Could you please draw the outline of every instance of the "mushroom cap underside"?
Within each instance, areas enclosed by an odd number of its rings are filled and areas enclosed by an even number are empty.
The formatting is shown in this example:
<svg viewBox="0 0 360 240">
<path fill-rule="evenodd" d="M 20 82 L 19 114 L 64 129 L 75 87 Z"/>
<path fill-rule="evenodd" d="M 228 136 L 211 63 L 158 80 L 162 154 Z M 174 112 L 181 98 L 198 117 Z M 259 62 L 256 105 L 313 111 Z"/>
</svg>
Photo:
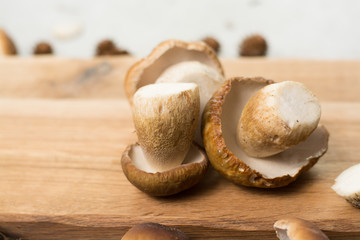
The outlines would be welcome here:
<svg viewBox="0 0 360 240">
<path fill-rule="evenodd" d="M 148 84 L 154 83 L 161 74 L 169 67 L 178 63 L 186 61 L 197 61 L 214 68 L 224 76 L 224 72 L 222 66 L 215 53 L 208 45 L 202 42 L 185 42 L 178 40 L 169 40 L 161 43 L 152 51 L 150 55 L 136 63 L 129 69 L 125 79 L 125 90 L 128 100 L 132 105 L 132 97 L 138 88 Z"/>
</svg>

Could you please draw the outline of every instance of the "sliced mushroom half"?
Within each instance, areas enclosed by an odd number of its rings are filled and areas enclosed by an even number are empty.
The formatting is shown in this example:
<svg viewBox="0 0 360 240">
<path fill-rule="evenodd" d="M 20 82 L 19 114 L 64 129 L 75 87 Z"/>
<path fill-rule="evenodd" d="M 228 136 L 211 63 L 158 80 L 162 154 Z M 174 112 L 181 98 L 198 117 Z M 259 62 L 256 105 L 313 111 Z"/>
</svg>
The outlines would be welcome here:
<svg viewBox="0 0 360 240">
<path fill-rule="evenodd" d="M 327 150 L 329 134 L 324 126 L 318 126 L 306 140 L 278 154 L 268 157 L 258 158 L 248 156 L 239 145 L 237 141 L 237 131 L 238 123 L 245 105 L 254 94 L 267 85 L 275 82 L 261 78 L 232 78 L 225 83 L 213 96 L 208 103 L 204 111 L 202 131 L 206 152 L 213 167 L 229 180 L 237 184 L 248 186 L 267 188 L 273 188 L 287 185 L 295 180 L 301 174 L 310 169 Z"/>
<path fill-rule="evenodd" d="M 333 190 L 340 196 L 344 198 L 355 207 L 360 209 L 360 164 L 357 164 L 345 170 L 335 179 L 335 183 L 332 187 Z"/>
</svg>

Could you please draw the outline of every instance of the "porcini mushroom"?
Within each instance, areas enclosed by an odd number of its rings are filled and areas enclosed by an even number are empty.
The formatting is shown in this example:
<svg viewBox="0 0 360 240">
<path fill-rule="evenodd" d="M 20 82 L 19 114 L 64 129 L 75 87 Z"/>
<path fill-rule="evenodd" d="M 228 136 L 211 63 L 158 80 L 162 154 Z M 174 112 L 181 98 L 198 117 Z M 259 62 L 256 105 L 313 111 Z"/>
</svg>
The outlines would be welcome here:
<svg viewBox="0 0 360 240">
<path fill-rule="evenodd" d="M 181 240 L 189 240 L 189 238 L 186 234 L 179 230 L 175 228 L 169 227 L 161 224 L 148 222 L 150 223 L 145 223 L 139 224 L 131 228 L 122 238 L 122 240 L 176 240 L 174 239 Z"/>
<path fill-rule="evenodd" d="M 344 198 L 351 204 L 355 207 L 360 209 L 360 164 L 357 164 L 345 170 L 335 179 L 335 183 L 332 187 L 333 190 L 340 196 Z"/>
<path fill-rule="evenodd" d="M 199 86 L 200 92 L 200 117 L 205 105 L 212 95 L 225 81 L 224 73 L 221 64 L 218 59 L 215 52 L 206 44 L 202 42 L 190 42 L 188 43 L 177 40 L 168 40 L 158 45 L 149 56 L 134 64 L 129 70 L 125 79 L 125 91 L 131 106 L 133 102 L 133 96 L 138 89 L 143 86 L 154 83 L 175 82 L 194 82 Z M 201 129 L 200 122 L 196 134 L 195 141 L 202 146 Z"/>
<path fill-rule="evenodd" d="M 280 240 L 329 240 L 329 239 L 317 226 L 310 222 L 297 218 L 287 218 L 285 219 L 279 220 L 275 222 L 274 226 L 277 236 Z"/>
<path fill-rule="evenodd" d="M 160 196 L 171 195 L 190 187 L 197 183 L 205 173 L 208 165 L 208 161 L 201 149 L 192 143 L 199 116 L 199 111 L 200 103 L 198 86 L 193 83 L 165 83 L 161 84 L 153 84 L 147 85 L 139 89 L 134 96 L 133 103 L 133 118 L 140 145 L 136 144 L 130 145 L 125 151 L 122 158 L 122 168 L 128 180 L 141 190 L 151 195 Z"/>
<path fill-rule="evenodd" d="M 16 49 L 15 45 L 11 39 L 8 35 L 4 30 L 0 29 L 0 56 L 5 55 L 16 55 L 17 52 Z"/>
<path fill-rule="evenodd" d="M 267 157 L 255 157 L 249 156 L 238 142 L 239 135 L 238 127 L 241 116 L 246 105 L 253 96 L 256 100 L 256 93 L 265 87 L 275 82 L 261 78 L 232 78 L 225 83 L 213 96 L 209 101 L 204 111 L 202 132 L 206 151 L 210 161 L 215 169 L 232 182 L 242 185 L 266 188 L 271 188 L 285 186 L 292 182 L 302 173 L 310 169 L 327 150 L 328 142 L 328 133 L 325 127 L 320 125 L 312 132 L 307 130 L 306 135 L 310 134 L 305 140 L 301 137 L 296 137 L 303 141 L 294 146 L 284 148 L 285 150 L 277 154 Z M 288 99 L 288 104 L 293 104 L 297 110 L 298 97 L 305 97 L 309 95 L 303 95 L 302 90 L 297 89 L 294 93 L 302 92 L 294 96 L 295 104 Z M 284 111 L 285 115 L 291 112 L 285 104 L 285 110 L 280 111 Z M 260 142 L 260 145 L 265 142 L 263 138 L 253 140 Z M 266 124 L 262 118 L 262 123 L 253 121 L 254 124 Z M 317 121 L 311 120 L 312 125 L 317 125 Z M 276 141 L 276 137 L 272 136 L 266 136 Z M 290 115 L 289 120 L 299 120 L 296 118 L 292 119 Z M 255 135 L 246 137 L 251 139 Z M 291 98 L 291 95 L 284 94 L 287 96 Z M 282 134 L 277 133 L 278 137 Z M 300 120 L 304 121 L 305 117 Z M 281 90 L 288 89 L 287 87 Z M 275 89 L 279 90 L 277 86 Z"/>
</svg>

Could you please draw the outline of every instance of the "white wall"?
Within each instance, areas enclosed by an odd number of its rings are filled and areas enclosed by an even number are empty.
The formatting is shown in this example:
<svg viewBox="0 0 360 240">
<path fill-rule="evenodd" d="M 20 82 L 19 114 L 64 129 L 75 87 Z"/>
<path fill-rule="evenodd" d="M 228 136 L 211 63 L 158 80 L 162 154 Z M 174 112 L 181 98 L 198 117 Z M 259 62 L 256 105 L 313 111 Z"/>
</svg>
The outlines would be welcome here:
<svg viewBox="0 0 360 240">
<path fill-rule="evenodd" d="M 0 0 L 0 26 L 7 30 L 16 42 L 21 55 L 30 55 L 36 42 L 43 40 L 51 42 L 55 49 L 57 55 L 69 57 L 89 57 L 93 56 L 98 41 L 107 38 L 112 38 L 121 46 L 137 56 L 145 56 L 158 43 L 169 38 L 176 38 L 186 40 L 197 40 L 208 35 L 215 36 L 222 44 L 221 56 L 236 57 L 238 45 L 242 38 L 253 33 L 261 33 L 266 37 L 270 45 L 269 56 L 285 58 L 360 59 L 360 1 L 352 0 L 234 0 L 85 0 Z M 74 24 L 82 28 L 81 33 L 67 40 L 61 40 L 54 36 L 53 28 Z"/>
</svg>

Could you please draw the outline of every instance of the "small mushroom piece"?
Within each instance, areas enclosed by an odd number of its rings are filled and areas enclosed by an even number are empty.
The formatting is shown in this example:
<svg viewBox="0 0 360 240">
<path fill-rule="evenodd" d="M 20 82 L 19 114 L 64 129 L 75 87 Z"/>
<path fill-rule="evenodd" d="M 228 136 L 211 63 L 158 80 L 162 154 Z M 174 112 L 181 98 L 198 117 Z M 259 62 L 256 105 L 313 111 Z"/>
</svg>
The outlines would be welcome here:
<svg viewBox="0 0 360 240">
<path fill-rule="evenodd" d="M 161 224 L 148 222 L 150 223 L 145 223 L 139 224 L 131 228 L 122 238 L 122 240 L 176 240 L 174 239 L 181 240 L 189 240 L 189 238 L 186 234 L 179 230 L 175 228 L 169 227 Z"/>
<path fill-rule="evenodd" d="M 335 179 L 335 183 L 332 187 L 333 190 L 340 196 L 344 198 L 351 204 L 355 207 L 360 209 L 360 164 L 357 164 L 345 170 Z"/>
<path fill-rule="evenodd" d="M 276 232 L 277 236 L 280 240 L 329 240 L 329 239 L 317 226 L 310 222 L 297 218 L 286 218 L 288 219 L 284 219 L 276 221 L 274 225 L 274 228 Z"/>
<path fill-rule="evenodd" d="M 202 133 L 204 141 L 204 145 L 209 159 L 215 169 L 228 179 L 236 184 L 264 188 L 272 188 L 285 186 L 296 180 L 299 175 L 310 169 L 327 150 L 329 134 L 324 126 L 319 125 L 310 135 L 306 140 L 278 154 L 268 157 L 260 158 L 252 157 L 245 153 L 243 148 L 238 144 L 237 137 L 237 129 L 242 112 L 248 102 L 258 91 L 267 86 L 275 82 L 261 78 L 231 78 L 222 87 L 218 89 L 206 105 L 202 121 Z"/>
<path fill-rule="evenodd" d="M 17 53 L 17 51 L 15 45 L 9 36 L 4 30 L 0 29 L 0 56 L 5 55 L 16 55 Z"/>
<path fill-rule="evenodd" d="M 123 154 L 122 159 L 122 166 L 124 173 L 130 182 L 142 191 L 154 196 L 165 196 L 177 193 L 190 187 L 196 184 L 204 175 L 208 166 L 208 162 L 204 152 L 196 145 L 192 143 L 199 115 L 199 108 L 200 104 L 199 95 L 199 90 L 196 84 L 192 83 L 164 83 L 160 84 L 153 84 L 147 85 L 139 89 L 134 96 L 133 103 L 133 118 L 140 145 L 136 144 L 130 145 Z"/>
<path fill-rule="evenodd" d="M 312 92 L 305 87 L 302 83 L 289 81 L 286 81 L 265 86 L 251 97 L 243 109 L 237 130 L 237 140 L 244 152 L 253 157 L 267 157 L 281 152 L 294 146 L 307 139 L 316 128 L 320 119 L 321 111 L 320 105 L 317 99 Z"/>
<path fill-rule="evenodd" d="M 202 42 L 185 42 L 177 40 L 169 40 L 159 44 L 151 53 L 150 55 L 136 63 L 131 67 L 127 73 L 124 86 L 127 97 L 132 106 L 133 96 L 138 89 L 143 86 L 154 83 L 166 69 L 178 63 L 186 61 L 196 61 L 215 69 L 222 75 L 224 75 L 223 69 L 220 62 L 217 57 L 215 52 L 206 44 Z"/>
</svg>

